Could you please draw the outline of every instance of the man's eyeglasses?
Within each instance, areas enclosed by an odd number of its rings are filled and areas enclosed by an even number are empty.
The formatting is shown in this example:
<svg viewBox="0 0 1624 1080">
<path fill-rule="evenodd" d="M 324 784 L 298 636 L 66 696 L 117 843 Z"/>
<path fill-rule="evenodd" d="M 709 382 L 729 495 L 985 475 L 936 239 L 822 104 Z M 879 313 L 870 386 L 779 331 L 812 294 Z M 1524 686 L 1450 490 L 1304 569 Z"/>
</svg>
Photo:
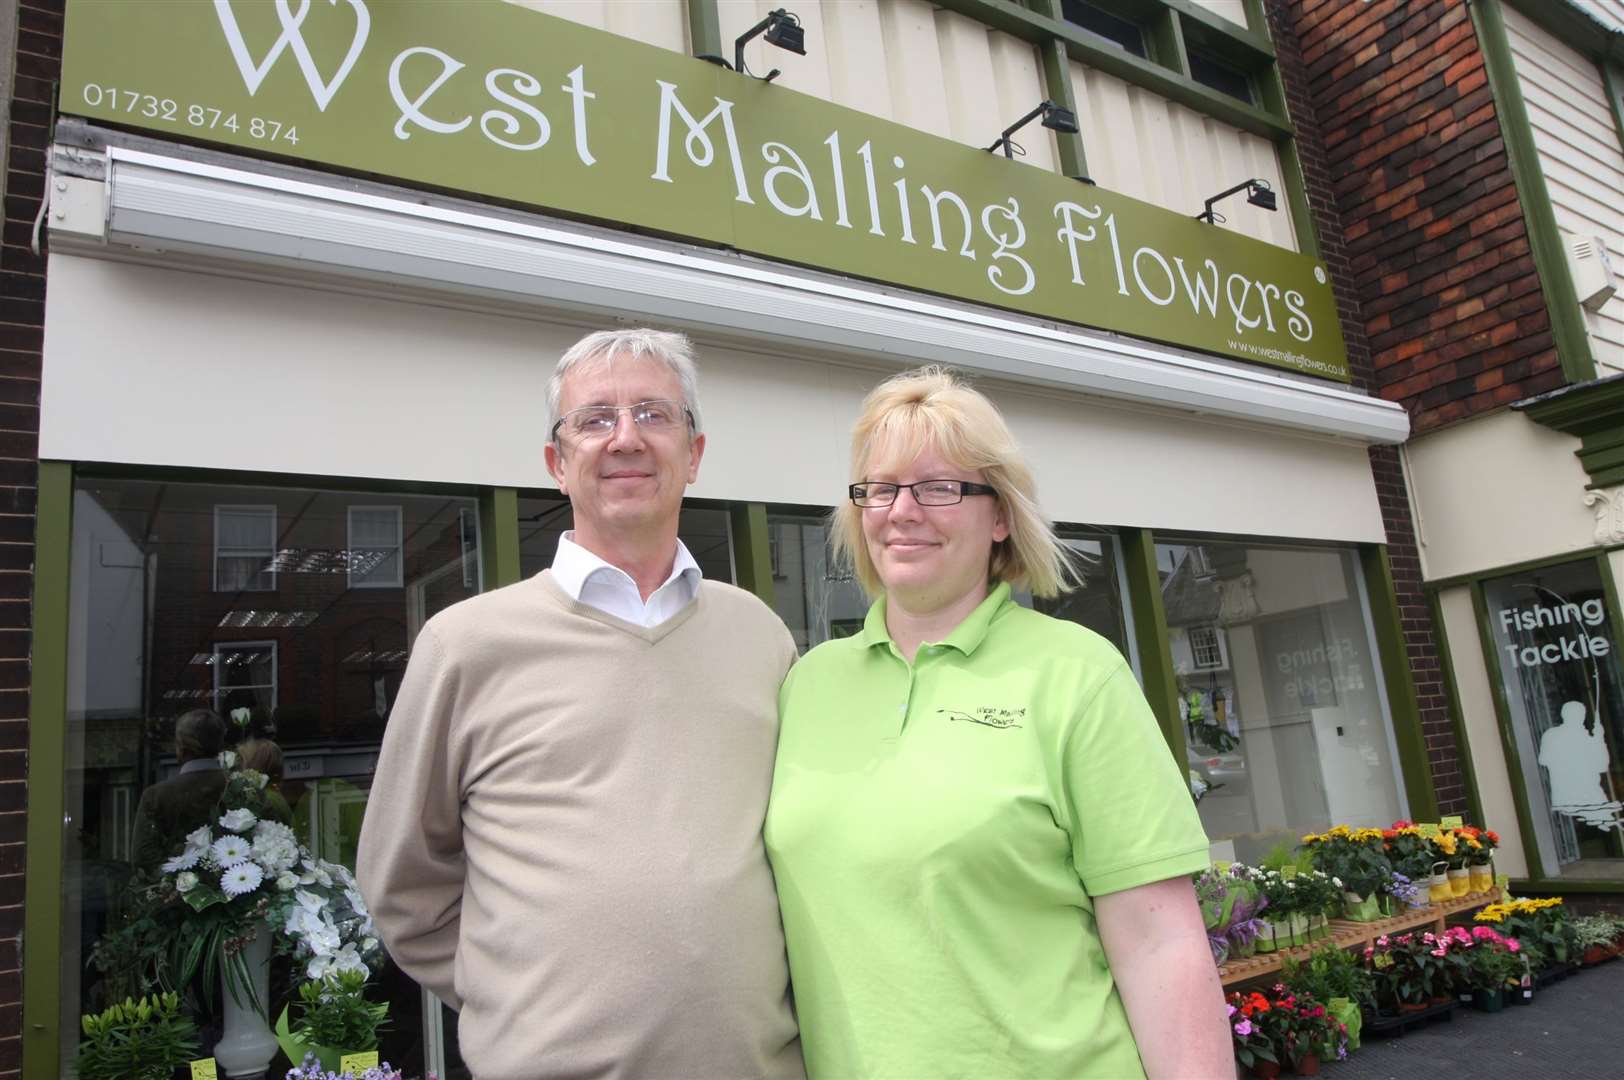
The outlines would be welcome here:
<svg viewBox="0 0 1624 1080">
<path fill-rule="evenodd" d="M 849 497 L 857 506 L 865 508 L 890 506 L 902 489 L 909 489 L 915 502 L 922 506 L 946 506 L 960 503 L 964 496 L 980 495 L 997 496 L 996 489 L 986 484 L 948 479 L 935 479 L 906 484 L 899 484 L 884 482 L 860 482 L 849 486 Z"/>
<path fill-rule="evenodd" d="M 608 437 L 617 428 L 619 412 L 628 411 L 639 429 L 651 433 L 668 431 L 682 424 L 692 425 L 692 414 L 681 402 L 669 400 L 651 400 L 628 405 L 593 405 L 572 410 L 564 414 L 554 426 L 550 437 L 556 441 L 561 431 L 577 441 L 590 441 Z"/>
</svg>

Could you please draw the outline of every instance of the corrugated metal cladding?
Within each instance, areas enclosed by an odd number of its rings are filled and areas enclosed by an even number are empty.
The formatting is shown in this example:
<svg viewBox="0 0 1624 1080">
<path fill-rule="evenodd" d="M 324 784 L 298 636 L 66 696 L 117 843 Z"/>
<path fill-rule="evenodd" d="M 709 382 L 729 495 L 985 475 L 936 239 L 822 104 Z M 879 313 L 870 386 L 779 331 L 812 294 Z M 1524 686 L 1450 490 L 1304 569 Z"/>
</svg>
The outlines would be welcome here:
<svg viewBox="0 0 1624 1080">
<path fill-rule="evenodd" d="M 1600 237 L 1608 247 L 1615 271 L 1624 276 L 1624 155 L 1601 74 L 1596 64 L 1553 37 L 1511 7 L 1505 6 L 1505 20 L 1519 80 L 1558 225 L 1571 237 Z M 1585 313 L 1595 360 L 1613 371 L 1624 371 L 1624 284 L 1599 313 Z M 1624 3 L 1598 4 L 1593 14 L 1624 28 Z"/>
<path fill-rule="evenodd" d="M 757 73 L 780 67 L 782 86 L 970 145 L 989 145 L 1006 126 L 1046 97 L 1039 54 L 1030 44 L 922 0 L 798 0 L 792 7 L 807 29 L 808 56 L 802 57 L 756 42 L 746 48 L 746 63 Z M 1273 144 L 1074 62 L 1071 73 L 1091 176 L 1103 186 L 1180 213 L 1198 214 L 1204 198 L 1229 185 L 1255 176 L 1284 187 Z M 643 0 L 632 5 L 614 0 L 510 0 L 528 7 L 678 51 L 688 50 L 685 0 Z M 1223 205 L 1229 228 L 1295 251 L 1296 245 L 1285 199 L 1276 214 L 1258 210 L 1237 196 Z M 722 38 L 728 43 L 784 0 L 719 0 Z M 1034 124 L 1018 136 L 1027 164 L 1057 172 L 1058 158 L 1052 133 Z M 1244 25 L 1241 0 L 1208 0 L 1200 6 Z"/>
</svg>

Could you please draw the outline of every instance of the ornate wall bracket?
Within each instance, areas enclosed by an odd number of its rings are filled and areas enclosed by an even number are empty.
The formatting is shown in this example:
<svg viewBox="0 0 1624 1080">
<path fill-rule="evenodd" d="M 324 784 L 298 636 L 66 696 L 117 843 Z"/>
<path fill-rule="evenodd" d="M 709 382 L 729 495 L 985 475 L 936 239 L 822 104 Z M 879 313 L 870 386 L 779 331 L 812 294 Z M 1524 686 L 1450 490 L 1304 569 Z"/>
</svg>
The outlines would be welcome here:
<svg viewBox="0 0 1624 1080">
<path fill-rule="evenodd" d="M 1588 491 L 1583 498 L 1585 506 L 1592 509 L 1595 519 L 1594 541 L 1598 546 L 1609 547 L 1624 543 L 1624 485 L 1608 488 L 1598 488 Z"/>
</svg>

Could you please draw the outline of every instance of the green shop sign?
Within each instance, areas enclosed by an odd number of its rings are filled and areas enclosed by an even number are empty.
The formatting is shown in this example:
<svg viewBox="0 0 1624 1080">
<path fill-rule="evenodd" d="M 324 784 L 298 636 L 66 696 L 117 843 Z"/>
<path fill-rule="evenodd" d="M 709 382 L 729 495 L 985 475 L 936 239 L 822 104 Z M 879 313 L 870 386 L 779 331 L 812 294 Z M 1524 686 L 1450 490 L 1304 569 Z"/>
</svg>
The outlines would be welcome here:
<svg viewBox="0 0 1624 1080">
<path fill-rule="evenodd" d="M 70 0 L 67 13 L 62 110 L 98 120 L 463 191 L 703 241 L 766 256 L 1344 381 L 1348 371 L 1329 277 L 1317 261 L 1126 197 L 725 70 L 709 63 L 508 4 L 486 0 Z"/>
</svg>

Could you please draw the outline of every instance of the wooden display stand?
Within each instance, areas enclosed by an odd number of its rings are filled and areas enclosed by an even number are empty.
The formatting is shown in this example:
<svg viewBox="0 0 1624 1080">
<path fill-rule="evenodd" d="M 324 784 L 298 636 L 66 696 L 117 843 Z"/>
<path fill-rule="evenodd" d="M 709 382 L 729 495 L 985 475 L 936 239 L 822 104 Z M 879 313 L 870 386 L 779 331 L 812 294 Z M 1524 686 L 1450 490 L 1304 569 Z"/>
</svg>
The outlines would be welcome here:
<svg viewBox="0 0 1624 1080">
<path fill-rule="evenodd" d="M 1228 961 L 1219 967 L 1222 984 L 1228 986 L 1261 978 L 1280 970 L 1283 956 L 1304 959 L 1314 950 L 1330 944 L 1342 949 L 1365 948 L 1381 936 L 1399 934 L 1422 927 L 1442 934 L 1449 916 L 1483 907 L 1500 899 L 1499 890 L 1473 893 L 1408 911 L 1394 917 L 1368 922 L 1334 919 L 1329 922 L 1330 934 L 1310 944 Z"/>
</svg>

